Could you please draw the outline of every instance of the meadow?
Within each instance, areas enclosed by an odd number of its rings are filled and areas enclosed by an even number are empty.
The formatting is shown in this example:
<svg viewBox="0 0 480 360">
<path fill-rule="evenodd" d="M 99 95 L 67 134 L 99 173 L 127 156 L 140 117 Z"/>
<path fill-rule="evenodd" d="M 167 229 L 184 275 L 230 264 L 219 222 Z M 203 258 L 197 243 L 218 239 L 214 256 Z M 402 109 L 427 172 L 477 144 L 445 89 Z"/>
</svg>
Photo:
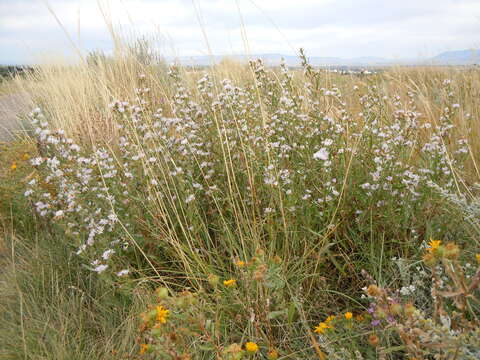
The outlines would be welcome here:
<svg viewBox="0 0 480 360">
<path fill-rule="evenodd" d="M 477 359 L 480 355 L 480 228 L 479 171 L 480 141 L 480 70 L 474 67 L 394 67 L 370 74 L 342 74 L 312 67 L 301 50 L 302 68 L 266 67 L 259 59 L 246 65 L 229 60 L 201 69 L 147 62 L 128 52 L 71 65 L 43 65 L 9 81 L 9 88 L 29 94 L 37 106 L 22 122 L 22 129 L 14 141 L 0 145 L 0 223 L 2 239 L 0 358 L 13 359 Z"/>
</svg>

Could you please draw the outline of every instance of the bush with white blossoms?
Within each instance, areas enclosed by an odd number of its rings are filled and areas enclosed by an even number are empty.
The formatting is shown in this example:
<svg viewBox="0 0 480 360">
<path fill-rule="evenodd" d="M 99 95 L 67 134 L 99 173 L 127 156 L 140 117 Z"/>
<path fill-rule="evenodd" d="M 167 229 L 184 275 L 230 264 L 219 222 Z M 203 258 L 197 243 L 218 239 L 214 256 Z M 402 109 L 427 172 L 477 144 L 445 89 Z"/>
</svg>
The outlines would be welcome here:
<svg viewBox="0 0 480 360">
<path fill-rule="evenodd" d="M 237 82 L 231 79 L 218 80 L 214 71 L 198 75 L 196 86 L 189 85 L 178 67 L 172 66 L 170 73 L 172 85 L 165 94 L 153 94 L 147 77 L 140 77 L 135 100 L 112 100 L 111 111 L 118 127 L 108 140 L 92 144 L 49 126 L 47 117 L 37 108 L 31 115 L 38 153 L 30 162 L 37 172 L 25 193 L 41 218 L 62 228 L 76 252 L 93 271 L 125 277 L 140 273 L 159 277 L 162 273 L 195 275 L 208 273 L 210 267 L 228 267 L 230 259 L 250 254 L 259 246 L 279 255 L 294 268 L 296 259 L 305 258 L 305 269 L 314 274 L 336 269 L 332 276 L 340 279 L 358 275 L 346 272 L 341 260 L 329 255 L 321 264 L 309 255 L 325 245 L 330 251 L 360 258 L 380 247 L 389 257 L 400 256 L 406 247 L 416 252 L 421 240 L 412 235 L 417 231 L 425 235 L 431 230 L 425 223 L 446 224 L 450 215 L 435 201 L 439 196 L 435 186 L 451 192 L 459 188 L 457 177 L 468 157 L 468 141 L 460 129 L 455 129 L 455 118 L 460 110 L 454 95 L 448 96 L 440 117 L 432 122 L 425 118 L 417 92 L 389 93 L 375 82 L 376 74 L 347 90 L 331 83 L 326 72 L 312 68 L 303 56 L 303 74 L 284 65 L 277 69 L 266 69 L 260 59 L 249 64 L 254 79 Z M 452 94 L 451 82 L 445 81 L 438 89 Z M 459 226 L 444 231 L 465 231 Z"/>
</svg>

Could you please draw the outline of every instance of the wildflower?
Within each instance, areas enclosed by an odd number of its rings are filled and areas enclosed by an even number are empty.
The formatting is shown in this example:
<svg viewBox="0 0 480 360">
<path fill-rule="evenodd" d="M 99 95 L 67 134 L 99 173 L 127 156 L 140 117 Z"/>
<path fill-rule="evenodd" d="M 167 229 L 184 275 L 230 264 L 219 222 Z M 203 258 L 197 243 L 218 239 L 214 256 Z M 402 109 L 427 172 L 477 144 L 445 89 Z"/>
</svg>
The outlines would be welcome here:
<svg viewBox="0 0 480 360">
<path fill-rule="evenodd" d="M 10 168 L 12 171 L 17 169 L 17 165 L 16 162 L 13 162 L 10 167 Z"/>
<path fill-rule="evenodd" d="M 142 344 L 141 343 L 140 348 L 139 354 L 142 355 L 146 353 L 149 349 L 149 345 L 147 344 Z"/>
<path fill-rule="evenodd" d="M 156 292 L 156 296 L 160 299 L 167 299 L 169 296 L 169 292 L 167 288 L 165 287 L 161 287 L 157 289 L 156 288 L 155 294 Z"/>
<path fill-rule="evenodd" d="M 373 334 L 369 336 L 368 341 L 369 342 L 371 346 L 375 347 L 378 346 L 379 342 L 379 339 L 377 335 Z"/>
<path fill-rule="evenodd" d="M 255 353 L 257 352 L 259 348 L 257 344 L 253 342 L 248 342 L 245 344 L 245 348 L 247 352 L 251 353 Z"/>
<path fill-rule="evenodd" d="M 331 328 L 333 327 L 329 325 L 325 322 L 320 322 L 318 326 L 315 327 L 314 332 L 318 334 L 324 334 L 326 330 Z"/>
<path fill-rule="evenodd" d="M 327 323 L 329 323 L 335 319 L 335 315 L 330 315 L 326 318 L 325 323 L 329 324 Z"/>
<path fill-rule="evenodd" d="M 354 315 L 350 312 L 346 312 L 344 315 L 347 320 L 351 320 L 353 316 Z"/>
<path fill-rule="evenodd" d="M 95 272 L 100 273 L 107 269 L 108 267 L 108 265 L 104 265 L 103 264 L 96 266 L 94 269 Z"/>
<path fill-rule="evenodd" d="M 247 264 L 243 261 L 239 260 L 237 261 L 236 261 L 235 265 L 240 268 L 242 268 Z"/>
<path fill-rule="evenodd" d="M 24 192 L 24 196 L 27 197 L 31 195 L 32 193 L 33 195 L 33 190 L 31 189 L 29 189 Z"/>
<path fill-rule="evenodd" d="M 324 160 L 324 161 L 328 160 L 329 157 L 329 153 L 326 148 L 322 148 L 315 153 L 314 152 L 313 158 L 315 159 Z"/>
<path fill-rule="evenodd" d="M 459 256 L 460 250 L 458 246 L 454 243 L 450 242 L 451 243 L 446 244 L 445 249 L 445 257 L 448 259 L 455 259 Z"/>
<path fill-rule="evenodd" d="M 219 277 L 217 275 L 213 274 L 209 274 L 207 279 L 209 283 L 212 287 L 216 287 L 217 286 L 219 281 Z"/>
<path fill-rule="evenodd" d="M 430 246 L 427 249 L 428 252 L 432 254 L 433 253 L 437 251 L 441 244 L 441 240 L 434 240 L 432 238 L 428 244 Z"/>
<path fill-rule="evenodd" d="M 413 315 L 416 310 L 415 306 L 413 304 L 409 303 L 405 305 L 404 310 L 405 315 L 409 316 Z"/>
<path fill-rule="evenodd" d="M 185 199 L 185 203 L 187 204 L 193 201 L 194 199 L 195 201 L 195 195 L 192 194 L 190 195 Z"/>
<path fill-rule="evenodd" d="M 428 253 L 424 255 L 422 259 L 424 263 L 428 266 L 433 266 L 435 265 L 437 260 L 433 255 L 432 253 Z"/>
<path fill-rule="evenodd" d="M 167 322 L 167 318 L 169 315 L 169 310 L 160 305 L 156 307 L 156 319 L 159 323 L 164 324 Z"/>
<path fill-rule="evenodd" d="M 274 349 L 270 350 L 267 354 L 267 359 L 270 360 L 274 360 L 278 359 L 279 355 L 278 351 Z"/>
<path fill-rule="evenodd" d="M 125 276 L 129 274 L 129 270 L 127 269 L 123 269 L 125 270 L 122 270 L 116 273 L 117 276 L 121 277 Z"/>
<path fill-rule="evenodd" d="M 369 286 L 367 290 L 367 293 L 369 296 L 376 297 L 380 296 L 382 293 L 381 289 L 377 286 L 372 284 L 372 285 Z"/>
<path fill-rule="evenodd" d="M 358 315 L 355 317 L 356 321 L 361 322 L 364 320 L 364 316 L 362 315 Z"/>
<path fill-rule="evenodd" d="M 108 260 L 111 256 L 111 255 L 115 253 L 115 250 L 111 249 L 107 249 L 109 250 L 104 251 L 102 255 L 102 257 L 104 260 Z"/>
<path fill-rule="evenodd" d="M 22 157 L 22 160 L 28 160 L 30 158 L 29 154 L 25 153 Z"/>
<path fill-rule="evenodd" d="M 223 283 L 226 287 L 232 287 L 236 285 L 236 280 L 234 279 L 230 279 L 228 280 L 224 280 Z"/>
<path fill-rule="evenodd" d="M 479 264 L 480 264 L 480 253 L 476 254 L 476 259 Z"/>
</svg>

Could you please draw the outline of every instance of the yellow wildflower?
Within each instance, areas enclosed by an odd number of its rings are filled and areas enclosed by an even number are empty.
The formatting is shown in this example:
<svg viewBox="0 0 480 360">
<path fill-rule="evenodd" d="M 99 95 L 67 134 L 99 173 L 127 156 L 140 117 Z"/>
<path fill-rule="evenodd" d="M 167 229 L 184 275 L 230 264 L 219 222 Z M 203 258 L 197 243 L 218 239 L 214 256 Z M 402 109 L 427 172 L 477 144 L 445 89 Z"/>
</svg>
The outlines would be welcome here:
<svg viewBox="0 0 480 360">
<path fill-rule="evenodd" d="M 149 345 L 147 344 L 142 344 L 141 343 L 140 348 L 139 354 L 142 355 L 146 352 L 148 351 L 149 347 Z"/>
<path fill-rule="evenodd" d="M 167 318 L 169 314 L 169 310 L 160 305 L 158 306 L 156 306 L 156 319 L 159 323 L 164 324 L 167 322 Z"/>
<path fill-rule="evenodd" d="M 324 334 L 327 329 L 332 328 L 332 327 L 325 322 L 320 322 L 318 326 L 315 327 L 314 332 L 320 334 Z"/>
<path fill-rule="evenodd" d="M 432 238 L 428 244 L 430 246 L 427 249 L 427 250 L 429 253 L 433 253 L 439 248 L 441 244 L 441 240 L 434 240 Z"/>
<path fill-rule="evenodd" d="M 237 262 L 235 263 L 237 267 L 242 268 L 245 266 L 245 262 L 240 260 L 237 260 L 239 261 L 235 261 Z"/>
<path fill-rule="evenodd" d="M 253 342 L 247 342 L 245 345 L 246 352 L 247 351 L 251 353 L 255 353 L 257 352 L 259 348 L 257 344 Z"/>
<path fill-rule="evenodd" d="M 22 157 L 23 160 L 28 160 L 30 158 L 29 154 L 25 153 Z"/>
<path fill-rule="evenodd" d="M 267 359 L 270 360 L 274 360 L 278 359 L 279 355 L 278 351 L 275 349 L 270 350 L 267 354 Z"/>
<path fill-rule="evenodd" d="M 327 324 L 334 320 L 335 319 L 335 315 L 331 315 L 327 317 L 325 321 L 326 324 L 327 322 Z"/>
<path fill-rule="evenodd" d="M 223 281 L 223 284 L 227 287 L 232 287 L 236 285 L 236 280 L 234 279 L 231 279 Z"/>
<path fill-rule="evenodd" d="M 479 264 L 480 262 L 480 253 L 476 254 L 476 259 Z"/>
<path fill-rule="evenodd" d="M 344 315 L 347 320 L 348 320 L 352 319 L 353 315 L 351 312 L 346 312 Z"/>
<path fill-rule="evenodd" d="M 11 170 L 16 170 L 17 168 L 17 163 L 15 162 L 13 162 L 10 167 Z"/>
</svg>

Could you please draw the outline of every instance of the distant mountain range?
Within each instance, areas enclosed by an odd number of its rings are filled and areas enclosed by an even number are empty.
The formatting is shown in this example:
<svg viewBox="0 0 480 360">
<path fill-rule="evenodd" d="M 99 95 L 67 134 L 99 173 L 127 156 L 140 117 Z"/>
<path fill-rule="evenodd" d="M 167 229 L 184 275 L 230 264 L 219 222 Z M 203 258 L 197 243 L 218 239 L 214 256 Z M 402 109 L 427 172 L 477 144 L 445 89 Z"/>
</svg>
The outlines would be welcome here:
<svg viewBox="0 0 480 360">
<path fill-rule="evenodd" d="M 359 57 L 346 59 L 335 57 L 309 57 L 310 64 L 316 66 L 339 66 L 350 67 L 373 66 L 412 65 L 467 65 L 480 64 L 480 50 L 462 50 L 458 51 L 448 51 L 427 59 L 389 59 L 378 57 Z M 243 55 L 235 55 L 221 56 L 217 55 L 211 56 L 184 56 L 176 58 L 183 65 L 198 66 L 207 66 L 212 63 L 218 63 L 223 59 L 228 58 L 243 62 L 249 59 L 262 59 L 268 65 L 279 65 L 282 58 L 288 66 L 300 66 L 300 60 L 298 56 L 275 54 L 253 54 L 249 56 Z M 166 60 L 174 61 L 175 58 L 170 58 Z"/>
</svg>

